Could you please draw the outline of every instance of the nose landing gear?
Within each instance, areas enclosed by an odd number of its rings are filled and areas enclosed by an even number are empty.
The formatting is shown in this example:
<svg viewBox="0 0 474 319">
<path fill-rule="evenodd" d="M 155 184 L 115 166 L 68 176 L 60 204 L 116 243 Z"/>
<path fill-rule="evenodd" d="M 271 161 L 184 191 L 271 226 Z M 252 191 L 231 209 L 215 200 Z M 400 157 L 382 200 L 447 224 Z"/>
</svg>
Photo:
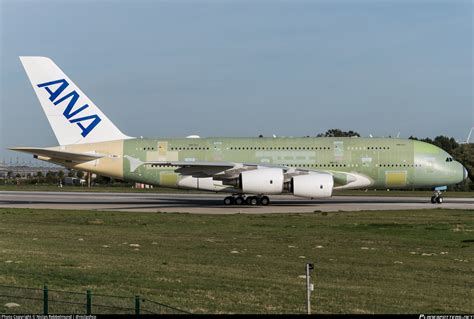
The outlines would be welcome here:
<svg viewBox="0 0 474 319">
<path fill-rule="evenodd" d="M 442 204 L 444 200 L 443 199 L 443 191 L 444 191 L 448 188 L 445 186 L 441 186 L 443 187 L 437 187 L 435 188 L 433 196 L 431 198 L 431 203 L 434 204 L 439 203 L 437 204 Z"/>
<path fill-rule="evenodd" d="M 443 198 L 440 193 L 439 195 L 433 195 L 431 198 L 431 203 L 434 204 L 439 203 L 437 204 L 442 204 L 443 202 Z"/>
<path fill-rule="evenodd" d="M 269 205 L 270 201 L 270 199 L 266 196 L 254 196 L 236 195 L 232 195 L 234 196 L 229 196 L 224 198 L 224 205 L 242 205 L 246 204 L 251 206 L 255 206 L 260 205 L 265 206 Z"/>
</svg>

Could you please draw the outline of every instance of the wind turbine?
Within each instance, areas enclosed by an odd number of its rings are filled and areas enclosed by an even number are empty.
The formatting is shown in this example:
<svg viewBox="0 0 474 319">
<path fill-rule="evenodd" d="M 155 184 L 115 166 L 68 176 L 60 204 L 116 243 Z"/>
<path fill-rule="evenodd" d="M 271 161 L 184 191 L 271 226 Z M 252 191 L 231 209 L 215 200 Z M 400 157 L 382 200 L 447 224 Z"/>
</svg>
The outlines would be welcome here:
<svg viewBox="0 0 474 319">
<path fill-rule="evenodd" d="M 471 127 L 470 131 L 465 142 L 459 142 L 459 144 L 469 144 L 469 141 L 472 134 L 473 128 L 474 130 L 474 127 Z"/>
</svg>

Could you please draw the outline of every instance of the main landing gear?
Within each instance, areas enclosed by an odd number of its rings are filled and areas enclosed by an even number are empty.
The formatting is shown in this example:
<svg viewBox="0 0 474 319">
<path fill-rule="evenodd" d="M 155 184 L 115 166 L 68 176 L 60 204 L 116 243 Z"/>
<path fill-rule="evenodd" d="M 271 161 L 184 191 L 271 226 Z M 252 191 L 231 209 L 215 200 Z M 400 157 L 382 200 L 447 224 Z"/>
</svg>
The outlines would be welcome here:
<svg viewBox="0 0 474 319">
<path fill-rule="evenodd" d="M 269 197 L 265 196 L 254 196 L 236 195 L 232 195 L 234 196 L 229 196 L 224 198 L 224 204 L 227 205 L 244 205 L 244 204 L 252 206 L 262 205 L 265 206 L 269 205 L 270 201 Z"/>
<path fill-rule="evenodd" d="M 431 203 L 434 204 L 439 203 L 437 204 L 442 204 L 443 202 L 443 195 L 442 197 L 443 192 L 442 191 L 447 189 L 445 187 L 441 187 L 439 188 L 435 188 L 433 196 L 431 198 Z"/>
</svg>

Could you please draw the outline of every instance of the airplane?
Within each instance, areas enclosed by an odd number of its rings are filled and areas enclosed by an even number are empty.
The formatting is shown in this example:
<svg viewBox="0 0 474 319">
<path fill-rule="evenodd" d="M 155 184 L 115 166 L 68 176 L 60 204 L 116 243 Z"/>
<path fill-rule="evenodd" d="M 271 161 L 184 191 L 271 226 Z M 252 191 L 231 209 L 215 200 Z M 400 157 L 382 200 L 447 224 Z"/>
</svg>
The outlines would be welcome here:
<svg viewBox="0 0 474 319">
<path fill-rule="evenodd" d="M 60 145 L 45 148 L 33 147 L 15 147 L 10 149 L 32 154 L 36 159 L 61 165 L 69 169 L 81 170 L 121 180 L 174 188 L 191 189 L 227 193 L 223 201 L 224 205 L 268 205 L 270 201 L 268 195 L 287 193 L 300 197 L 314 199 L 331 197 L 334 189 L 395 189 L 432 188 L 434 192 L 430 202 L 441 204 L 447 185 L 458 184 L 468 177 L 467 169 L 441 148 L 424 142 L 398 138 L 322 137 L 262 137 L 248 138 L 220 137 L 204 138 L 194 135 L 183 138 L 136 138 L 125 135 L 106 116 L 50 58 L 36 56 L 20 56 L 21 62 Z"/>
</svg>

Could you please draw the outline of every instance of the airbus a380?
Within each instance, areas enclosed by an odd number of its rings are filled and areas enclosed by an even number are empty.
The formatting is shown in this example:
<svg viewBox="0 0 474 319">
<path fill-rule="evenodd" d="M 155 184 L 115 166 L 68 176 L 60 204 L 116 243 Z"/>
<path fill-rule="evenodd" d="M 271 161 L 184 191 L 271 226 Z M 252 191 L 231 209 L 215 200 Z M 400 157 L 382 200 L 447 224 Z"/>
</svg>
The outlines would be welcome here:
<svg viewBox="0 0 474 319">
<path fill-rule="evenodd" d="M 52 60 L 46 57 L 19 57 L 58 141 L 60 146 L 43 148 L 29 147 L 17 147 L 12 150 L 30 153 L 37 159 L 61 165 L 69 169 L 82 170 L 118 179 L 167 187 L 203 190 L 207 191 L 229 193 L 224 199 L 225 205 L 268 205 L 270 201 L 268 195 L 286 193 L 311 199 L 331 197 L 334 189 L 430 188 L 435 190 L 431 203 L 443 203 L 442 191 L 449 185 L 459 183 L 468 177 L 467 170 L 449 154 L 436 146 L 423 142 L 404 139 L 384 138 L 289 138 L 283 137 L 261 138 L 201 138 L 194 136 L 183 138 L 133 138 L 122 133 L 107 117 L 62 71 Z"/>
</svg>

